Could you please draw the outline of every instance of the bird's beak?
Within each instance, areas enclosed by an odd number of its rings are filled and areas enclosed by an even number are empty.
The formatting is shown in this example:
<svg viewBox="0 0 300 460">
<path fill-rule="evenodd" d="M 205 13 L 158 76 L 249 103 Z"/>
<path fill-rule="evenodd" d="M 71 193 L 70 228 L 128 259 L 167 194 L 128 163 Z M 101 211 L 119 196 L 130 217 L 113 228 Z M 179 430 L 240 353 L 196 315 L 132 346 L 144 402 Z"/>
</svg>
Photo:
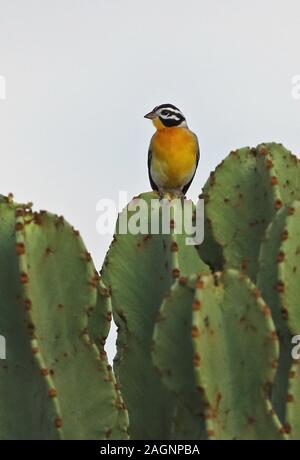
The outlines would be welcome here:
<svg viewBox="0 0 300 460">
<path fill-rule="evenodd" d="M 157 114 L 153 111 L 152 111 L 148 113 L 143 117 L 145 118 L 153 120 L 153 119 L 157 117 Z"/>
</svg>

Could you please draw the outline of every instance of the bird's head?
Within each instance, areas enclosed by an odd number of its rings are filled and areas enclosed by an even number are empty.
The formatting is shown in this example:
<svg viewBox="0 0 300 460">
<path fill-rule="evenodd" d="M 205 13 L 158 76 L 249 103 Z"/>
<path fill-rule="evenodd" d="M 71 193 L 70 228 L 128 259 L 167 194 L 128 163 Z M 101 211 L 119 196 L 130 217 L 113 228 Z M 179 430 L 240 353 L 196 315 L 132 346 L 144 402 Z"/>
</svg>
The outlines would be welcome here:
<svg viewBox="0 0 300 460">
<path fill-rule="evenodd" d="M 175 127 L 187 127 L 186 119 L 182 113 L 178 108 L 171 104 L 163 104 L 158 106 L 157 106 L 151 111 L 144 116 L 146 118 L 151 119 L 154 125 L 157 129 L 161 129 Z"/>
</svg>

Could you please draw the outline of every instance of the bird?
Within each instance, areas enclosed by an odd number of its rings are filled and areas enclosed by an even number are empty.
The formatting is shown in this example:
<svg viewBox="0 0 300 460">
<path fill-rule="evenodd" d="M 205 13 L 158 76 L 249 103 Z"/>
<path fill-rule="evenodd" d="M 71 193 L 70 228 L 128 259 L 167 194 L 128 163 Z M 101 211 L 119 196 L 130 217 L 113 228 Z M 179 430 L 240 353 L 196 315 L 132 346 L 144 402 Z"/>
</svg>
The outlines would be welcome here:
<svg viewBox="0 0 300 460">
<path fill-rule="evenodd" d="M 162 196 L 167 193 L 180 196 L 184 196 L 189 188 L 195 175 L 199 160 L 200 154 L 198 139 L 196 135 L 188 127 L 185 116 L 175 105 L 166 103 L 157 106 L 143 117 L 151 119 L 156 130 L 151 139 L 148 154 L 148 171 L 149 179 L 152 189 L 157 192 Z"/>
</svg>

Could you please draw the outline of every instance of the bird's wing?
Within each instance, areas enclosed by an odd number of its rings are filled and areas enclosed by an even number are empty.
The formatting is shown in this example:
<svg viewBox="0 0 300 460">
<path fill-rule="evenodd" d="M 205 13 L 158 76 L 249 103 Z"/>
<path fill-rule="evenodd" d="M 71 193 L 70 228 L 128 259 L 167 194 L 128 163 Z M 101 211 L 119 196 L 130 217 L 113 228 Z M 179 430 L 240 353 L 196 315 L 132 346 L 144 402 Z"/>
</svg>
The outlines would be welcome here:
<svg viewBox="0 0 300 460">
<path fill-rule="evenodd" d="M 196 172 L 198 166 L 200 155 L 200 150 L 197 136 L 194 133 L 197 142 L 197 146 L 196 159 L 195 169 L 192 177 L 190 181 L 186 184 L 184 186 L 182 189 L 183 196 L 184 195 L 185 195 L 189 188 L 192 182 Z"/>
<path fill-rule="evenodd" d="M 152 157 L 151 142 L 149 147 L 148 154 L 148 172 L 149 180 L 153 191 L 158 191 L 158 187 L 157 186 L 153 180 L 152 176 L 151 175 L 151 165 Z"/>
</svg>

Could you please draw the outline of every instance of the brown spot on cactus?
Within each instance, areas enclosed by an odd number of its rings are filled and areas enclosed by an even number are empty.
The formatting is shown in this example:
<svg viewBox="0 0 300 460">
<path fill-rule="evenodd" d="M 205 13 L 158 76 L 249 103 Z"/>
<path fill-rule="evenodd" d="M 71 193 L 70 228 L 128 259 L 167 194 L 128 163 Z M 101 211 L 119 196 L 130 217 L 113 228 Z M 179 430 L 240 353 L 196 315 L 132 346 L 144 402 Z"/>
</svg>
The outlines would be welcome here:
<svg viewBox="0 0 300 460">
<path fill-rule="evenodd" d="M 171 251 L 174 252 L 178 252 L 179 249 L 178 246 L 177 242 L 173 241 L 171 245 Z"/>
<path fill-rule="evenodd" d="M 16 246 L 16 253 L 19 255 L 24 255 L 25 253 L 26 252 L 24 243 L 17 243 Z"/>
<path fill-rule="evenodd" d="M 196 288 L 198 289 L 202 289 L 204 288 L 204 284 L 203 280 L 199 279 L 198 279 L 196 284 Z"/>
<path fill-rule="evenodd" d="M 267 169 L 269 169 L 273 168 L 273 163 L 271 159 L 267 159 L 266 161 L 266 165 Z"/>
<path fill-rule="evenodd" d="M 49 397 L 51 398 L 55 398 L 57 396 L 57 392 L 55 388 L 50 388 L 48 392 Z"/>
<path fill-rule="evenodd" d="M 30 281 L 29 280 L 28 274 L 23 272 L 22 274 L 21 272 L 20 278 L 21 284 L 26 284 Z"/>
<path fill-rule="evenodd" d="M 275 359 L 273 360 L 271 365 L 272 369 L 277 369 L 279 365 L 278 362 L 278 361 L 279 360 Z"/>
<path fill-rule="evenodd" d="M 98 274 L 95 274 L 92 278 L 89 283 L 93 288 L 97 288 L 98 287 L 99 279 L 100 279 Z"/>
<path fill-rule="evenodd" d="M 188 278 L 186 277 L 181 276 L 179 279 L 179 284 L 183 286 L 187 285 Z"/>
<path fill-rule="evenodd" d="M 49 247 L 47 247 L 45 251 L 45 255 L 48 256 L 52 254 L 53 252 L 53 250 Z"/>
<path fill-rule="evenodd" d="M 110 429 L 106 431 L 105 435 L 106 439 L 110 439 L 111 438 L 112 430 Z"/>
<path fill-rule="evenodd" d="M 92 260 L 91 255 L 88 251 L 85 251 L 84 254 L 83 258 L 88 262 L 90 262 Z"/>
<path fill-rule="evenodd" d="M 249 264 L 249 260 L 248 259 L 244 259 L 241 264 L 241 267 L 243 271 L 247 271 L 248 269 Z"/>
<path fill-rule="evenodd" d="M 106 360 L 107 356 L 106 352 L 104 350 L 100 350 L 100 358 L 102 361 Z"/>
<path fill-rule="evenodd" d="M 271 179 L 271 186 L 279 185 L 278 184 L 278 180 L 276 176 L 272 176 Z"/>
<path fill-rule="evenodd" d="M 24 209 L 17 209 L 16 212 L 16 217 L 20 217 L 24 216 Z"/>
<path fill-rule="evenodd" d="M 261 293 L 260 289 L 256 288 L 253 289 L 253 294 L 256 299 L 260 298 L 261 297 Z"/>
<path fill-rule="evenodd" d="M 213 186 L 214 186 L 216 182 L 215 178 L 215 174 L 216 173 L 212 172 L 210 174 L 210 185 Z"/>
<path fill-rule="evenodd" d="M 55 427 L 58 429 L 62 428 L 63 424 L 63 420 L 60 418 L 56 418 L 55 421 Z"/>
<path fill-rule="evenodd" d="M 171 219 L 170 222 L 170 228 L 173 229 L 175 228 L 175 223 L 174 219 Z"/>
<path fill-rule="evenodd" d="M 146 242 L 152 239 L 152 235 L 151 234 L 147 234 L 149 235 L 146 235 L 143 237 L 143 241 Z"/>
<path fill-rule="evenodd" d="M 40 214 L 36 212 L 33 215 L 32 220 L 34 223 L 35 224 L 41 226 L 42 224 L 42 214 Z"/>
<path fill-rule="evenodd" d="M 288 231 L 287 229 L 283 231 L 281 238 L 282 241 L 286 241 L 288 238 Z"/>
<path fill-rule="evenodd" d="M 48 376 L 49 374 L 49 370 L 47 368 L 43 368 L 42 370 L 41 368 L 41 372 L 42 376 Z"/>
<path fill-rule="evenodd" d="M 247 418 L 247 422 L 250 426 L 251 425 L 255 424 L 256 420 L 253 416 L 248 416 Z"/>
<path fill-rule="evenodd" d="M 180 276 L 180 270 L 178 268 L 174 268 L 172 271 L 172 275 L 173 279 L 178 279 Z"/>
<path fill-rule="evenodd" d="M 29 299 L 25 299 L 24 302 L 25 308 L 27 311 L 31 310 L 32 306 L 32 301 Z"/>
<path fill-rule="evenodd" d="M 110 322 L 111 322 L 112 318 L 112 312 L 110 311 L 108 311 L 106 317 L 107 321 Z"/>
<path fill-rule="evenodd" d="M 33 347 L 32 349 L 32 353 L 35 354 L 36 354 L 40 351 L 39 350 L 37 347 Z"/>
<path fill-rule="evenodd" d="M 197 352 L 194 356 L 193 361 L 194 367 L 198 368 L 199 367 L 200 367 L 201 358 L 199 354 Z"/>
<path fill-rule="evenodd" d="M 268 147 L 261 147 L 259 151 L 260 155 L 263 156 L 267 156 L 269 152 L 267 148 Z"/>
<path fill-rule="evenodd" d="M 201 308 L 201 302 L 199 300 L 195 300 L 192 305 L 193 312 L 194 311 L 199 311 Z"/>
<path fill-rule="evenodd" d="M 15 230 L 17 231 L 21 231 L 25 228 L 24 227 L 23 223 L 19 222 L 17 222 L 15 226 Z"/>
<path fill-rule="evenodd" d="M 275 205 L 275 210 L 278 210 L 282 208 L 283 204 L 281 200 L 280 199 L 276 199 L 275 203 L 274 207 Z"/>
<path fill-rule="evenodd" d="M 284 431 L 286 434 L 290 434 L 292 430 L 291 426 L 287 423 L 285 423 L 284 426 Z"/>
<path fill-rule="evenodd" d="M 107 288 L 104 288 L 102 291 L 103 296 L 106 298 L 107 298 L 111 297 L 112 293 L 111 287 Z"/>
<path fill-rule="evenodd" d="M 288 215 L 294 215 L 295 211 L 295 208 L 293 207 L 289 207 L 288 210 Z"/>
<path fill-rule="evenodd" d="M 94 310 L 94 307 L 91 306 L 87 308 L 86 313 L 88 317 L 92 317 L 91 316 Z"/>
<path fill-rule="evenodd" d="M 289 379 L 294 379 L 296 376 L 296 372 L 295 371 L 291 371 L 289 374 Z"/>
<path fill-rule="evenodd" d="M 192 337 L 194 338 L 199 337 L 200 333 L 200 332 L 197 326 L 193 326 L 192 329 Z"/>
<path fill-rule="evenodd" d="M 214 430 L 207 430 L 208 439 L 209 438 L 214 438 L 215 437 L 215 433 Z"/>
<path fill-rule="evenodd" d="M 276 259 L 277 263 L 282 263 L 284 261 L 285 257 L 285 255 L 283 251 L 280 251 L 278 254 Z"/>
<path fill-rule="evenodd" d="M 276 284 L 276 288 L 277 292 L 282 294 L 283 293 L 285 292 L 285 286 L 283 281 L 279 280 L 278 280 Z"/>
<path fill-rule="evenodd" d="M 272 315 L 271 310 L 268 305 L 265 304 L 263 308 L 263 313 L 265 317 L 271 317 Z"/>
<path fill-rule="evenodd" d="M 294 396 L 292 394 L 288 394 L 287 398 L 287 402 L 290 403 L 294 402 Z"/>
<path fill-rule="evenodd" d="M 35 330 L 35 326 L 32 322 L 28 322 L 27 327 L 31 332 Z"/>
<path fill-rule="evenodd" d="M 274 341 L 278 341 L 279 339 L 279 337 L 277 331 L 273 330 L 275 331 L 271 331 L 271 339 Z"/>
<path fill-rule="evenodd" d="M 281 311 L 281 315 L 284 320 L 288 320 L 288 315 L 289 317 L 288 313 L 288 310 L 286 308 L 282 308 Z"/>
</svg>

